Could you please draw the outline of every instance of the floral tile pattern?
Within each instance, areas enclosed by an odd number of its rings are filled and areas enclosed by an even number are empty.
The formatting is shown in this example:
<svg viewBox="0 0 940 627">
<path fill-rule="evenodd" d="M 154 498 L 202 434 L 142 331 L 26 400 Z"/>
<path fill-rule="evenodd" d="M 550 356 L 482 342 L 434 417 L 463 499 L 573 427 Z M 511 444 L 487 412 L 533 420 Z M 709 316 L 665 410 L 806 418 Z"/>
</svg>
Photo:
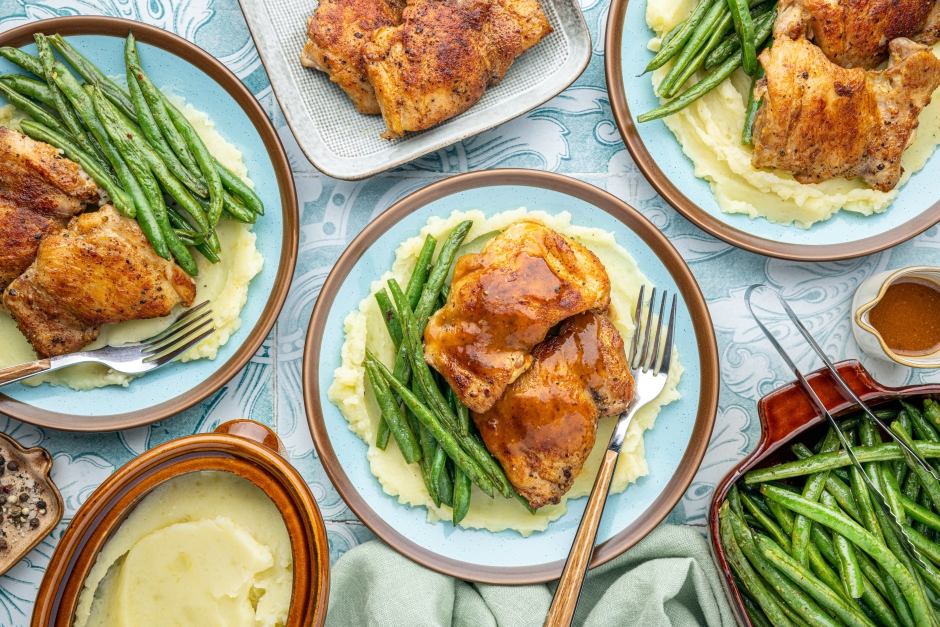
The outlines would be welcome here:
<svg viewBox="0 0 940 627">
<path fill-rule="evenodd" d="M 338 181 L 319 174 L 302 155 L 278 107 L 236 0 L 0 0 L 0 31 L 34 20 L 72 14 L 106 14 L 144 21 L 178 33 L 215 55 L 241 78 L 267 110 L 289 154 L 301 207 L 300 253 L 292 288 L 275 329 L 247 367 L 214 397 L 172 419 L 121 433 L 69 434 L 23 425 L 0 414 L 0 429 L 26 446 L 42 445 L 55 456 L 53 476 L 67 503 L 63 523 L 30 555 L 0 579 L 0 624 L 11 627 L 27 625 L 43 569 L 73 512 L 105 477 L 137 454 L 171 439 L 212 429 L 222 421 L 246 416 L 273 426 L 287 445 L 292 461 L 309 483 L 327 522 L 332 562 L 353 546 L 372 537 L 338 497 L 319 462 L 306 426 L 301 389 L 302 349 L 310 314 L 324 280 L 346 245 L 378 214 L 405 195 L 434 181 L 457 173 L 496 167 L 526 167 L 561 172 L 604 188 L 638 208 L 663 231 L 688 261 L 711 307 L 722 360 L 720 407 L 707 455 L 693 483 L 668 520 L 677 524 L 702 525 L 715 482 L 755 445 L 759 436 L 755 402 L 763 394 L 790 379 L 777 358 L 759 338 L 743 307 L 742 294 L 747 285 L 763 281 L 781 290 L 833 358 L 860 358 L 879 380 L 892 386 L 940 379 L 940 371 L 912 371 L 873 360 L 860 353 L 849 328 L 849 308 L 855 288 L 869 276 L 883 270 L 916 264 L 940 265 L 940 229 L 935 227 L 904 245 L 863 259 L 830 263 L 803 263 L 775 260 L 738 250 L 703 233 L 675 212 L 644 179 L 621 141 L 610 111 L 604 75 L 602 47 L 608 0 L 581 1 L 594 43 L 594 58 L 582 77 L 560 96 L 516 120 L 417 160 L 392 172 L 360 182 Z M 811 369 L 813 361 L 806 352 L 800 352 L 799 367 Z"/>
</svg>

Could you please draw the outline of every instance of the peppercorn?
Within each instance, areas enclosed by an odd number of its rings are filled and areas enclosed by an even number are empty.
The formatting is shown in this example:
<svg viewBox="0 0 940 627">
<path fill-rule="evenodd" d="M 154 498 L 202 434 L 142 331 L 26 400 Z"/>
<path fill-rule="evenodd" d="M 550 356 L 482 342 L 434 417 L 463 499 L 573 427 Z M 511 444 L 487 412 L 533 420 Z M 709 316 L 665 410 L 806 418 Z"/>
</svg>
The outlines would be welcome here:
<svg viewBox="0 0 940 627">
<path fill-rule="evenodd" d="M 19 466 L 18 462 L 14 461 L 11 461 L 7 463 L 7 469 L 11 471 L 11 472 L 15 472 L 19 470 Z"/>
<path fill-rule="evenodd" d="M 27 492 L 23 492 L 19 494 L 19 501 L 22 502 L 26 502 L 29 498 Z"/>
<path fill-rule="evenodd" d="M 38 509 L 44 510 L 47 509 L 47 505 L 45 501 L 44 500 L 40 500 L 37 504 Z"/>
<path fill-rule="evenodd" d="M 38 527 L 40 523 L 39 519 L 35 517 L 29 520 L 30 527 L 34 529 Z"/>
</svg>

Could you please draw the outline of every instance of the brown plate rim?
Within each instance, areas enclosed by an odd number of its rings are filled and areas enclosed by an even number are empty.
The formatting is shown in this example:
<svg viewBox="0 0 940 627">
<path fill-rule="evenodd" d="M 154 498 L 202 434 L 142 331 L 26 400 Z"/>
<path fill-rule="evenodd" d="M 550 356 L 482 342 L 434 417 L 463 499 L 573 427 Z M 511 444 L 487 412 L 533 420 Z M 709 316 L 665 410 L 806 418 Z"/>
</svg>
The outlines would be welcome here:
<svg viewBox="0 0 940 627">
<path fill-rule="evenodd" d="M 52 31 L 65 35 L 98 35 L 124 38 L 131 28 L 138 41 L 163 49 L 181 58 L 210 76 L 235 100 L 253 123 L 265 146 L 277 179 L 283 216 L 282 245 L 277 274 L 265 308 L 251 332 L 230 358 L 206 380 L 188 392 L 148 408 L 130 412 L 99 416 L 81 416 L 43 410 L 0 393 L 0 412 L 21 421 L 39 426 L 74 432 L 96 432 L 122 430 L 150 424 L 177 414 L 197 404 L 215 393 L 242 369 L 262 344 L 273 326 L 286 299 L 297 260 L 299 236 L 298 208 L 290 164 L 276 130 L 258 101 L 243 83 L 223 64 L 207 52 L 182 37 L 154 26 L 120 18 L 93 16 L 77 16 L 56 18 L 29 23 L 0 33 L 0 46 L 23 46 L 33 41 L 33 32 Z"/>
<path fill-rule="evenodd" d="M 318 375 L 320 348 L 328 316 L 336 294 L 351 270 L 368 248 L 383 234 L 402 219 L 427 204 L 452 194 L 481 187 L 516 185 L 545 189 L 569 195 L 589 203 L 608 213 L 638 235 L 651 248 L 673 277 L 689 309 L 699 347 L 701 379 L 698 410 L 689 443 L 672 478 L 646 511 L 628 527 L 596 548 L 590 567 L 599 566 L 624 552 L 644 537 L 665 518 L 682 497 L 698 469 L 710 439 L 718 407 L 719 369 L 716 339 L 705 299 L 690 269 L 666 237 L 639 212 L 615 196 L 590 184 L 556 173 L 519 169 L 495 169 L 462 174 L 430 184 L 394 204 L 366 227 L 345 250 L 323 285 L 313 311 L 305 345 L 302 373 L 304 400 L 308 423 L 320 461 L 340 495 L 360 520 L 381 539 L 411 560 L 443 574 L 483 583 L 517 585 L 541 583 L 557 579 L 562 571 L 564 559 L 528 567 L 488 567 L 446 558 L 407 539 L 385 522 L 363 499 L 345 473 L 331 445 L 321 409 Z"/>
<path fill-rule="evenodd" d="M 625 16 L 629 0 L 612 0 L 606 25 L 605 44 L 605 73 L 613 116 L 622 138 L 635 163 L 659 195 L 688 220 L 711 235 L 732 245 L 751 252 L 782 259 L 807 262 L 837 261 L 873 254 L 907 241 L 940 222 L 940 200 L 914 218 L 899 226 L 874 236 L 841 244 L 813 245 L 791 244 L 755 236 L 726 224 L 706 212 L 679 190 L 663 172 L 647 149 L 637 129 L 627 103 L 622 68 L 621 48 Z"/>
</svg>

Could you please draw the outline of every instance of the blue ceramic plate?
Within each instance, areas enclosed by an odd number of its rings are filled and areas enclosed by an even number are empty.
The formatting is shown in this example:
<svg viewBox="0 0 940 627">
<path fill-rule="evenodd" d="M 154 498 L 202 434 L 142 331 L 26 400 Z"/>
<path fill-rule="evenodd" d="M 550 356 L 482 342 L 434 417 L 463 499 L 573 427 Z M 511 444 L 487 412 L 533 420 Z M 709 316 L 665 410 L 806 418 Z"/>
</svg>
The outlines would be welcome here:
<svg viewBox="0 0 940 627">
<path fill-rule="evenodd" d="M 344 340 L 343 320 L 370 291 L 370 284 L 391 266 L 396 248 L 406 239 L 414 236 L 431 216 L 448 216 L 453 210 L 481 209 L 489 215 L 523 206 L 552 213 L 569 211 L 577 224 L 611 230 L 636 259 L 640 268 L 658 287 L 680 295 L 676 338 L 685 372 L 679 388 L 683 398 L 665 407 L 645 440 L 649 474 L 611 498 L 598 533 L 599 548 L 591 565 L 601 564 L 632 546 L 665 517 L 688 487 L 704 453 L 714 422 L 718 390 L 718 364 L 713 329 L 702 294 L 684 262 L 664 236 L 638 212 L 613 196 L 585 183 L 556 174 L 524 170 L 494 170 L 462 175 L 433 184 L 405 198 L 369 225 L 347 249 L 324 284 L 313 314 L 304 356 L 304 393 L 309 423 L 320 458 L 338 491 L 358 517 L 379 536 L 407 556 L 434 569 L 460 578 L 495 583 L 530 583 L 557 579 L 581 518 L 586 498 L 568 501 L 569 511 L 545 530 L 525 538 L 513 530 L 495 533 L 426 522 L 426 509 L 407 507 L 383 492 L 366 459 L 367 446 L 348 428 L 346 420 L 326 396 L 335 368 L 341 364 L 340 349 Z"/>
<path fill-rule="evenodd" d="M 144 66 L 156 85 L 186 98 L 197 109 L 208 113 L 222 136 L 241 150 L 248 172 L 267 210 L 252 228 L 257 237 L 257 246 L 265 261 L 263 270 L 251 281 L 247 303 L 241 313 L 242 326 L 219 351 L 217 359 L 171 364 L 133 381 L 127 388 L 112 386 L 84 392 L 44 384 L 35 388 L 16 383 L 3 389 L 5 396 L 0 396 L 0 412 L 43 426 L 69 430 L 106 431 L 128 428 L 161 420 L 195 404 L 215 392 L 247 363 L 269 332 L 286 297 L 297 254 L 297 211 L 291 172 L 283 148 L 264 110 L 234 74 L 194 44 L 160 29 L 120 19 L 95 17 L 59 18 L 27 25 L 0 34 L 0 45 L 22 46 L 23 50 L 36 55 L 35 44 L 29 44 L 34 32 L 60 33 L 110 76 L 124 76 L 123 37 L 133 27 Z M 27 72 L 0 57 L 0 74 Z"/>
<path fill-rule="evenodd" d="M 807 230 L 774 224 L 762 218 L 752 220 L 745 215 L 721 213 L 708 182 L 694 176 L 693 165 L 670 130 L 659 119 L 642 124 L 635 122 L 635 116 L 659 106 L 659 101 L 653 92 L 649 74 L 642 74 L 654 53 L 647 48 L 647 42 L 656 35 L 647 25 L 645 17 L 647 0 L 613 0 L 607 24 L 605 65 L 613 112 L 628 149 L 647 178 L 662 196 L 691 221 L 718 238 L 751 251 L 777 257 L 808 261 L 834 260 L 870 254 L 905 241 L 940 221 L 940 160 L 935 156 L 901 189 L 894 203 L 883 213 L 866 217 L 842 210 L 825 222 L 817 223 Z"/>
</svg>

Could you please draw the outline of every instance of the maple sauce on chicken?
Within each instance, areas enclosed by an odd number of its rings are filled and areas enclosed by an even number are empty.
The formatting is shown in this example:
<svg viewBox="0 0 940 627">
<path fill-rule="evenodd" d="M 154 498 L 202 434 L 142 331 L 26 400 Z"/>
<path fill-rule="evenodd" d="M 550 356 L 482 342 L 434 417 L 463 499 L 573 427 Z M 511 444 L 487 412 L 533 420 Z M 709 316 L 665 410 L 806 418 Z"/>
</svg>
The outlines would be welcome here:
<svg viewBox="0 0 940 627">
<path fill-rule="evenodd" d="M 940 285 L 923 279 L 913 278 L 904 278 L 890 285 L 882 299 L 869 313 L 869 322 L 879 333 L 889 348 L 896 353 L 903 355 L 923 355 L 932 353 L 940 349 Z"/>
</svg>

